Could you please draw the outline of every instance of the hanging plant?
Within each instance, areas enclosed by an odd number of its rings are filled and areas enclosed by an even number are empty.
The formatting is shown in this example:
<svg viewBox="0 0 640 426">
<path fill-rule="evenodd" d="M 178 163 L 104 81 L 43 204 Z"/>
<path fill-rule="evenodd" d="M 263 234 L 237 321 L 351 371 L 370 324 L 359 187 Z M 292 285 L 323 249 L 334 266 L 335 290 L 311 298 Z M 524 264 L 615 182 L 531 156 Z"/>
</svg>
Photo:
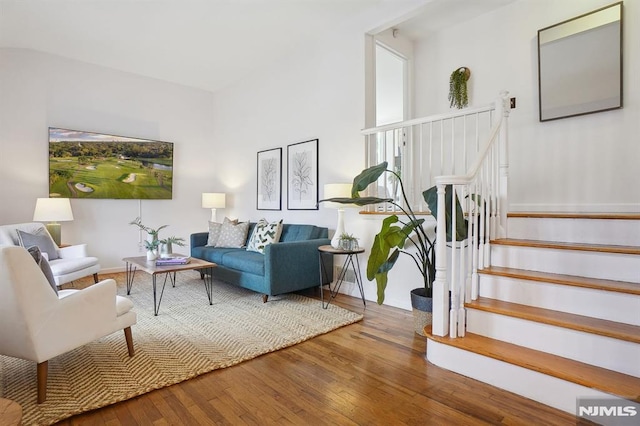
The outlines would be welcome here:
<svg viewBox="0 0 640 426">
<path fill-rule="evenodd" d="M 469 68 L 465 67 L 460 67 L 452 72 L 450 76 L 450 82 L 449 95 L 450 107 L 454 107 L 460 109 L 468 106 L 468 99 L 467 82 L 471 73 Z"/>
</svg>

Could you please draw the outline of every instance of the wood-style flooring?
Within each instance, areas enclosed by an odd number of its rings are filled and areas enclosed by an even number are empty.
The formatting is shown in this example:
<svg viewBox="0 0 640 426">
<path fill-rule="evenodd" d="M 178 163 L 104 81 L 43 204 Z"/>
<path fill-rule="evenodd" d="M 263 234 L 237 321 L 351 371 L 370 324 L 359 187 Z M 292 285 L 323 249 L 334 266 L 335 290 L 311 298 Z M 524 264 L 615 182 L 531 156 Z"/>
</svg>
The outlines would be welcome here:
<svg viewBox="0 0 640 426">
<path fill-rule="evenodd" d="M 425 358 L 426 338 L 413 333 L 412 312 L 368 302 L 365 310 L 360 299 L 339 294 L 334 303 L 351 310 L 364 313 L 364 320 L 291 347 L 265 355 L 230 368 L 220 370 L 113 405 L 64 420 L 59 425 L 388 425 L 576 425 L 574 416 L 432 365 Z M 319 298 L 319 289 L 307 291 L 306 296 Z M 123 282 L 124 274 L 116 274 L 111 277 Z M 83 281 L 77 287 L 91 284 Z"/>
</svg>

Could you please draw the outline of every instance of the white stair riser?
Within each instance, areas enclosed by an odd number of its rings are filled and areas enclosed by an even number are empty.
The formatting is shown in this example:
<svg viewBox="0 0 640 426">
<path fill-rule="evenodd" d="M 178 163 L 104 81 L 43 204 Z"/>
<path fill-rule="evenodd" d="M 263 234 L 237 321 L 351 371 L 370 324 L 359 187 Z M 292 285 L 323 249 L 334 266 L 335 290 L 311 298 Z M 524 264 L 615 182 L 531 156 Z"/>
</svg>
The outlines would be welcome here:
<svg viewBox="0 0 640 426">
<path fill-rule="evenodd" d="M 620 340 L 550 325 L 473 309 L 467 309 L 467 331 L 473 333 L 571 359 L 634 376 L 640 377 L 640 344 Z"/>
<path fill-rule="evenodd" d="M 498 266 L 545 272 L 580 276 L 621 281 L 635 282 L 640 283 L 640 255 L 635 255 L 584 251 L 512 246 L 493 244 L 491 248 L 491 266 Z"/>
<path fill-rule="evenodd" d="M 509 238 L 580 243 L 618 245 L 627 245 L 631 246 L 638 245 L 640 241 L 640 220 L 620 220 L 586 219 L 535 218 L 508 218 L 508 225 Z"/>
<path fill-rule="evenodd" d="M 548 283 L 536 282 L 511 278 L 480 274 L 480 296 L 509 302 L 603 319 L 640 326 L 640 296 L 614 292 Z"/>
<path fill-rule="evenodd" d="M 432 363 L 438 366 L 523 396 L 572 414 L 576 414 L 576 401 L 578 397 L 611 398 L 610 394 L 605 393 L 521 367 L 471 352 L 463 350 L 427 339 L 427 359 Z M 535 423 L 535 419 L 530 419 L 531 424 Z"/>
</svg>

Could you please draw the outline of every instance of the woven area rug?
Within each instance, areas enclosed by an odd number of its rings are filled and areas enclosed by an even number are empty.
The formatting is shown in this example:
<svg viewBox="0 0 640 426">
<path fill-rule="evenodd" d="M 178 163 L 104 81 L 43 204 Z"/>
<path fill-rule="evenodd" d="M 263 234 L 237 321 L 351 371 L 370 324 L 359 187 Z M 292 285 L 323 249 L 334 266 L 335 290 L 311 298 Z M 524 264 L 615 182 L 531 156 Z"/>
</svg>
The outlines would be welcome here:
<svg viewBox="0 0 640 426">
<path fill-rule="evenodd" d="M 19 402 L 23 409 L 23 425 L 47 425 L 77 414 L 137 396 L 155 389 L 171 385 L 216 369 L 228 367 L 264 354 L 290 346 L 362 319 L 362 315 L 332 305 L 323 310 L 320 301 L 294 294 L 270 297 L 268 303 L 262 303 L 261 295 L 224 283 L 214 282 L 213 305 L 209 305 L 203 282 L 194 271 L 178 273 L 176 288 L 167 283 L 158 316 L 153 316 L 153 300 L 150 275 L 138 272 L 130 295 L 138 315 L 138 322 L 132 329 L 136 355 L 128 358 L 124 333 L 118 332 L 50 360 L 47 400 L 44 404 L 36 404 L 36 363 L 0 356 L 0 396 Z M 125 295 L 124 282 L 118 282 L 118 294 Z"/>
</svg>

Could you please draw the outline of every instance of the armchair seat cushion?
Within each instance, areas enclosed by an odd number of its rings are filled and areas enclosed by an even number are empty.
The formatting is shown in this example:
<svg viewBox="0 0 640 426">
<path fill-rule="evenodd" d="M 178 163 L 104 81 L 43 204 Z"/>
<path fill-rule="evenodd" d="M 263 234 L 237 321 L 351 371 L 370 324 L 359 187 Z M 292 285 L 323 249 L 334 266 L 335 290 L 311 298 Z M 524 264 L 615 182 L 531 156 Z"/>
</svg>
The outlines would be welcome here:
<svg viewBox="0 0 640 426">
<path fill-rule="evenodd" d="M 129 299 L 122 296 L 116 295 L 116 314 L 118 317 L 131 311 L 134 307 L 133 302 Z M 61 299 L 72 295 L 76 293 L 81 290 L 73 289 L 66 289 L 62 290 L 58 290 L 58 298 Z"/>
<path fill-rule="evenodd" d="M 83 258 L 57 259 L 49 262 L 52 272 L 54 276 L 66 275 L 74 272 L 86 269 L 99 264 L 98 259 L 94 257 L 86 257 Z"/>
</svg>

